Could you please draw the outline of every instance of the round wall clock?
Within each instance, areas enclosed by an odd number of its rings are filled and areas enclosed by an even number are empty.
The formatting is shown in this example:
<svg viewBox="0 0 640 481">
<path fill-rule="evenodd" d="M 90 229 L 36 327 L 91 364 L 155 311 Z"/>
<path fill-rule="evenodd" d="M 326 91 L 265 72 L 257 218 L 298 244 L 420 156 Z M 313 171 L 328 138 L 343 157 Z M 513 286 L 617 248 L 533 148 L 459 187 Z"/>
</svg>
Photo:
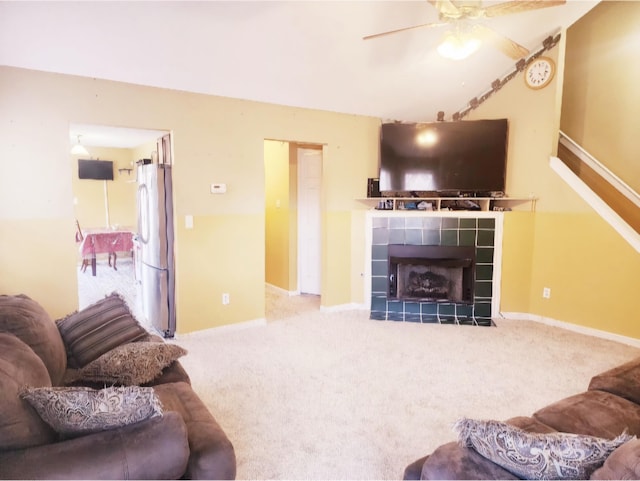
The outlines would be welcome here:
<svg viewBox="0 0 640 481">
<path fill-rule="evenodd" d="M 555 63 L 551 58 L 545 57 L 539 57 L 534 60 L 525 68 L 524 77 L 525 83 L 529 88 L 536 89 L 540 89 L 548 85 L 553 78 L 555 71 Z"/>
</svg>

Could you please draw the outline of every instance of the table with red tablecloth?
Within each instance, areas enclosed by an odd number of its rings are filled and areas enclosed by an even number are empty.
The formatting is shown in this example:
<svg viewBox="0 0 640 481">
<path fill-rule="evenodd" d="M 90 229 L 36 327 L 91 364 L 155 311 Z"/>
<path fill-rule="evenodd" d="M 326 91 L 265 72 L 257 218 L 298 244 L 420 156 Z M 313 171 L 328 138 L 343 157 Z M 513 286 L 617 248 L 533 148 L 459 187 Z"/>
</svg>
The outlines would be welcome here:
<svg viewBox="0 0 640 481">
<path fill-rule="evenodd" d="M 92 273 L 94 277 L 96 274 L 96 254 L 105 253 L 109 255 L 109 264 L 111 267 L 111 259 L 113 256 L 113 268 L 117 270 L 116 266 L 117 252 L 133 252 L 133 232 L 129 230 L 120 230 L 106 229 L 104 230 L 92 230 L 84 233 L 84 238 L 80 247 L 80 251 L 83 259 L 91 259 Z M 83 271 L 87 264 L 83 262 Z"/>
</svg>

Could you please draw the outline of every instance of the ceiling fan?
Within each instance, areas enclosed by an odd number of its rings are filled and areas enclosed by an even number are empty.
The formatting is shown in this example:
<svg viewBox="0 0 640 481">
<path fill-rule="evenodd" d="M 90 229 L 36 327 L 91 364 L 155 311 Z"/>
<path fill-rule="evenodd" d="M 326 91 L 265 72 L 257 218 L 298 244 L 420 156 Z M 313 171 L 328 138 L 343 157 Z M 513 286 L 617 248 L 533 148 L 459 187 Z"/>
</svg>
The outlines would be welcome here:
<svg viewBox="0 0 640 481">
<path fill-rule="evenodd" d="M 483 41 L 490 44 L 508 56 L 517 60 L 529 54 L 529 50 L 511 39 L 502 35 L 489 27 L 477 22 L 481 20 L 565 4 L 567 0 L 516 0 L 499 3 L 483 7 L 481 0 L 428 0 L 438 11 L 439 22 L 416 25 L 366 36 L 362 39 L 367 40 L 393 34 L 415 29 L 448 26 L 453 27 L 452 31 L 448 32 L 444 41 L 438 48 L 439 53 L 445 57 L 459 59 L 464 58 L 477 50 Z"/>
</svg>

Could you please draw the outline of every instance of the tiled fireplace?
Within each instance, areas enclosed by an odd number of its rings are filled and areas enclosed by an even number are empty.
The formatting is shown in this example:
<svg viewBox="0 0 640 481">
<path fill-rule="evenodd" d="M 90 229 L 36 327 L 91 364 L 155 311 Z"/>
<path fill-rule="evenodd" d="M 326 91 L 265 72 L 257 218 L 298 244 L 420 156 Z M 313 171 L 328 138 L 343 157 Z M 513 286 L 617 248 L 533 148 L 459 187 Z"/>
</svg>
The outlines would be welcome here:
<svg viewBox="0 0 640 481">
<path fill-rule="evenodd" d="M 453 212 L 449 215 L 405 215 L 376 213 L 370 218 L 371 260 L 371 319 L 446 324 L 492 325 L 492 307 L 495 302 L 497 273 L 494 268 L 497 214 L 460 215 Z"/>
</svg>

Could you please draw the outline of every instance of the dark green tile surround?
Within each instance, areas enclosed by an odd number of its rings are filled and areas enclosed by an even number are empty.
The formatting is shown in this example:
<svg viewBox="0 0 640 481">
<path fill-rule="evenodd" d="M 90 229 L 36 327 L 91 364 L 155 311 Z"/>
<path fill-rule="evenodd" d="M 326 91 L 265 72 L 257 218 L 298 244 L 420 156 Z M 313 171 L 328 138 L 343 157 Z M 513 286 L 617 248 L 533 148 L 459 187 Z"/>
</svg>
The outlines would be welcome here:
<svg viewBox="0 0 640 481">
<path fill-rule="evenodd" d="M 410 217 L 376 217 L 372 218 L 371 313 L 370 318 L 376 320 L 406 321 L 411 322 L 492 326 L 491 313 L 495 223 L 495 218 L 443 217 Z M 388 276 L 387 253 L 389 244 L 459 246 L 476 246 L 476 273 L 473 305 L 448 302 L 427 302 L 387 300 L 387 282 Z"/>
</svg>

